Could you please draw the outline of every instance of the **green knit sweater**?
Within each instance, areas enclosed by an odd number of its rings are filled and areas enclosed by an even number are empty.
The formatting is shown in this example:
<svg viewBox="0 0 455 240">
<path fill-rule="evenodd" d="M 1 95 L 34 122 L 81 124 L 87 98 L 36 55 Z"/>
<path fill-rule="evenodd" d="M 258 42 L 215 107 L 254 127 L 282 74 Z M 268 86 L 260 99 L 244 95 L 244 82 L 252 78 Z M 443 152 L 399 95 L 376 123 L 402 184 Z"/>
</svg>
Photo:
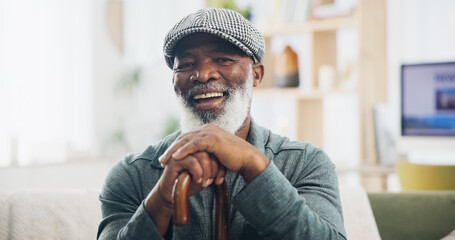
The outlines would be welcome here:
<svg viewBox="0 0 455 240">
<path fill-rule="evenodd" d="M 239 174 L 228 171 L 225 178 L 229 191 L 229 239 L 346 239 L 339 196 L 337 177 L 334 165 L 323 151 L 307 143 L 296 142 L 277 135 L 251 121 L 251 125 L 247 141 L 261 151 L 271 162 L 267 168 L 247 186 Z M 158 233 L 153 222 L 144 209 L 143 202 L 164 171 L 157 159 L 181 133 L 176 132 L 155 145 L 148 147 L 143 153 L 127 156 L 113 167 L 106 178 L 100 197 L 103 218 L 99 226 L 98 239 L 163 239 Z M 208 187 L 188 198 L 188 223 L 182 227 L 170 224 L 165 239 L 214 239 L 215 205 L 214 187 Z"/>
</svg>

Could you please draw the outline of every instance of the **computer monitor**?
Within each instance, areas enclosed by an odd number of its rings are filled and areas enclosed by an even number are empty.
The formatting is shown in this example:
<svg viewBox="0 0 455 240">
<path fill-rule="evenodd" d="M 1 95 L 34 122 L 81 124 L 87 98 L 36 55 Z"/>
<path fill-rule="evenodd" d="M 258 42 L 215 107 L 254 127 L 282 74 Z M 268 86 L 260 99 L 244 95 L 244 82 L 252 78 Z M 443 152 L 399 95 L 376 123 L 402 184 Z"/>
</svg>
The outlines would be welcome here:
<svg viewBox="0 0 455 240">
<path fill-rule="evenodd" d="M 455 136 L 455 62 L 442 62 L 438 63 L 403 64 L 401 68 L 401 132 L 402 136 Z"/>
</svg>

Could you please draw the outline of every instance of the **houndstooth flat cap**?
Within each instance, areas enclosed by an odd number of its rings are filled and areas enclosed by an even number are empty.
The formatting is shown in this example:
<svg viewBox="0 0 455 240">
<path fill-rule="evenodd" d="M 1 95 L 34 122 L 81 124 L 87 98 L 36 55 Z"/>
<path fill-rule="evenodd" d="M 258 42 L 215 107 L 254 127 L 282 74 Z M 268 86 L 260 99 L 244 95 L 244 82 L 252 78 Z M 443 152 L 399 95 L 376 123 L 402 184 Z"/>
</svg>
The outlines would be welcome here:
<svg viewBox="0 0 455 240">
<path fill-rule="evenodd" d="M 255 63 L 263 62 L 262 61 L 265 49 L 264 39 L 260 32 L 247 20 L 241 15 L 239 13 L 232 10 L 216 8 L 204 8 L 206 9 L 201 9 L 185 17 L 172 28 L 168 33 L 165 38 L 163 50 L 167 65 L 172 69 L 174 61 L 174 49 L 180 39 L 190 34 L 202 32 L 212 34 L 222 38 L 230 42 L 242 50 L 253 59 Z"/>
</svg>

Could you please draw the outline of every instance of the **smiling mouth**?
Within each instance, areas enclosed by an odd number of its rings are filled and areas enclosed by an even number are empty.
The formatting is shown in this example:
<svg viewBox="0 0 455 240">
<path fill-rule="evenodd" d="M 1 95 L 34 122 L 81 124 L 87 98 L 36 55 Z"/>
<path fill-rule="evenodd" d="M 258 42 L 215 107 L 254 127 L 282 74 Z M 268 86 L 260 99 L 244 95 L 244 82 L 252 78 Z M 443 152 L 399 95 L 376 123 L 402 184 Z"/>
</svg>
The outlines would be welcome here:
<svg viewBox="0 0 455 240">
<path fill-rule="evenodd" d="M 224 96 L 224 93 L 220 92 L 214 92 L 210 93 L 200 94 L 193 96 L 194 97 L 192 98 L 198 102 L 205 100 L 216 98 L 219 98 Z"/>
<path fill-rule="evenodd" d="M 222 92 L 210 92 L 206 93 L 203 93 L 195 95 L 192 98 L 194 105 L 195 108 L 201 110 L 206 110 L 218 108 L 222 107 L 223 104 L 226 96 L 226 93 Z"/>
</svg>

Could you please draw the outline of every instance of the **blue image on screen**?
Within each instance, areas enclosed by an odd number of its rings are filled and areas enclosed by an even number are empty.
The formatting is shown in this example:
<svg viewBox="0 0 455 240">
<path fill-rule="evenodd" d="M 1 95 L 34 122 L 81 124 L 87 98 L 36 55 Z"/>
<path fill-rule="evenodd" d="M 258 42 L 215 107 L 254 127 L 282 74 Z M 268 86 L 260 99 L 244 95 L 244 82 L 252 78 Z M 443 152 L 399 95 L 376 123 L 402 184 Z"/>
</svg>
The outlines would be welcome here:
<svg viewBox="0 0 455 240">
<path fill-rule="evenodd" d="M 436 104 L 436 109 L 441 110 L 450 110 L 455 111 L 455 88 L 450 88 L 448 89 L 437 89 L 436 94 L 436 99 L 437 97 Z"/>
</svg>

